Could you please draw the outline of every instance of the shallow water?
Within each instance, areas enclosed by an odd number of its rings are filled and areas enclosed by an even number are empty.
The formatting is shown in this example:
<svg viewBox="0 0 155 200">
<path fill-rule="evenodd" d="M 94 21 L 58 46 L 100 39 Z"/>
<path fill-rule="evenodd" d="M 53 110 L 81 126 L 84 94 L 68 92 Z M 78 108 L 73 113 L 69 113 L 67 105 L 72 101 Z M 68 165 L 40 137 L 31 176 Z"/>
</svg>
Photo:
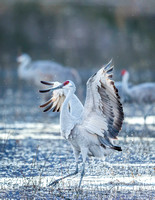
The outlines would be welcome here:
<svg viewBox="0 0 155 200">
<path fill-rule="evenodd" d="M 74 171 L 75 167 L 74 157 L 70 145 L 59 135 L 59 118 L 53 118 L 46 113 L 42 113 L 42 111 L 39 107 L 40 102 L 42 101 L 36 89 L 24 86 L 17 89 L 8 88 L 4 91 L 0 101 L 0 191 L 0 198 L 25 199 L 40 199 L 44 198 L 49 199 L 134 199 L 151 199 L 155 198 L 155 178 L 154 174 L 155 170 L 155 139 L 154 135 L 155 127 L 155 110 L 152 111 L 146 121 L 148 129 L 144 129 L 142 113 L 138 110 L 131 109 L 132 105 L 128 104 L 124 106 L 125 116 L 124 124 L 119 139 L 119 144 L 123 150 L 121 153 L 117 152 L 105 158 L 105 161 L 97 159 L 89 159 L 86 164 L 86 173 L 82 183 L 81 191 L 77 190 L 80 174 L 62 181 L 56 187 L 47 187 L 50 182 L 70 172 Z M 81 164 L 80 169 L 81 172 Z"/>
</svg>

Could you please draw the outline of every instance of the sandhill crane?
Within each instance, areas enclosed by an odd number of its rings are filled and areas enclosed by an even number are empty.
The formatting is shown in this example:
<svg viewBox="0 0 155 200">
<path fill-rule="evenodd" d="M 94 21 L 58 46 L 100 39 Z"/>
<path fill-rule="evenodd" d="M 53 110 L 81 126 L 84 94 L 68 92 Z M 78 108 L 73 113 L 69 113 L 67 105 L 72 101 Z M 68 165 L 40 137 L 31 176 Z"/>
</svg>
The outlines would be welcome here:
<svg viewBox="0 0 155 200">
<path fill-rule="evenodd" d="M 19 63 L 18 74 L 19 78 L 29 81 L 33 81 L 36 86 L 41 87 L 40 80 L 47 80 L 58 81 L 62 82 L 66 80 L 68 78 L 74 81 L 75 81 L 75 83 L 80 85 L 81 83 L 81 79 L 78 73 L 75 69 L 67 67 L 63 67 L 63 66 L 55 62 L 47 60 L 40 60 L 32 62 L 31 57 L 27 54 L 24 53 L 17 58 L 17 62 Z M 80 90 L 79 93 L 81 92 Z"/>
<path fill-rule="evenodd" d="M 87 93 L 85 102 L 84 107 L 76 95 L 74 94 L 76 89 L 75 85 L 72 81 L 68 80 L 63 83 L 54 83 L 42 81 L 43 84 L 51 85 L 54 86 L 46 90 L 40 90 L 41 93 L 46 92 L 53 91 L 53 95 L 51 99 L 44 104 L 39 107 L 45 107 L 45 112 L 50 109 L 54 109 L 54 111 L 60 111 L 60 131 L 62 136 L 70 143 L 73 148 L 76 164 L 76 168 L 75 172 L 65 176 L 51 183 L 50 186 L 57 184 L 61 180 L 65 178 L 69 177 L 78 173 L 78 157 L 81 151 L 83 162 L 81 176 L 79 183 L 79 187 L 80 187 L 85 171 L 85 163 L 87 156 L 92 156 L 101 158 L 105 156 L 114 150 L 122 151 L 121 147 L 114 145 L 113 140 L 116 139 L 118 134 L 121 129 L 124 117 L 122 105 L 120 102 L 120 98 L 118 94 L 118 91 L 115 86 L 113 81 L 111 80 L 113 67 L 111 60 L 107 65 L 103 66 L 100 70 L 88 79 L 87 84 Z"/>
<path fill-rule="evenodd" d="M 134 102 L 141 106 L 142 106 L 143 103 L 149 103 L 147 104 L 154 103 L 155 101 L 155 83 L 151 83 L 151 82 L 139 84 L 130 88 L 129 88 L 128 84 L 129 76 L 129 72 L 125 70 L 122 70 L 121 75 L 122 73 L 123 79 L 122 78 L 123 85 L 122 83 L 123 91 L 126 95 L 128 95 L 132 102 Z M 146 120 L 147 115 L 150 110 L 150 108 L 144 116 L 144 123 Z"/>
</svg>

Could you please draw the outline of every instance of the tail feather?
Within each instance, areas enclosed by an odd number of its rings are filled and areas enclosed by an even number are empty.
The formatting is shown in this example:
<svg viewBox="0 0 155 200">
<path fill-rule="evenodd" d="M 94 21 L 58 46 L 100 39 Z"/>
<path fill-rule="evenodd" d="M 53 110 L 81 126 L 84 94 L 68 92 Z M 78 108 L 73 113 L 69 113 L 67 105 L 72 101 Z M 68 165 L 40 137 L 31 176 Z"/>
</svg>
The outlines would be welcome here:
<svg viewBox="0 0 155 200">
<path fill-rule="evenodd" d="M 102 147 L 106 148 L 104 149 L 108 148 L 113 149 L 118 151 L 122 151 L 121 147 L 117 146 L 114 146 L 111 142 L 108 137 L 104 136 L 105 137 L 98 136 L 99 141 Z"/>
</svg>

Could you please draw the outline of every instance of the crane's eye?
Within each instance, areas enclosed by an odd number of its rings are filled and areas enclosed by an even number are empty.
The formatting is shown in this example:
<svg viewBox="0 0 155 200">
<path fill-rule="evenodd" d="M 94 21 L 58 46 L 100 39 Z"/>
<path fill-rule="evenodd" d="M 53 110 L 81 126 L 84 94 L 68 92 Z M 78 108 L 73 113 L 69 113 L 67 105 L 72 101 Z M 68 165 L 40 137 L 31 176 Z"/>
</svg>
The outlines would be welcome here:
<svg viewBox="0 0 155 200">
<path fill-rule="evenodd" d="M 63 84 L 64 86 L 70 83 L 68 82 L 70 81 L 65 81 Z"/>
</svg>

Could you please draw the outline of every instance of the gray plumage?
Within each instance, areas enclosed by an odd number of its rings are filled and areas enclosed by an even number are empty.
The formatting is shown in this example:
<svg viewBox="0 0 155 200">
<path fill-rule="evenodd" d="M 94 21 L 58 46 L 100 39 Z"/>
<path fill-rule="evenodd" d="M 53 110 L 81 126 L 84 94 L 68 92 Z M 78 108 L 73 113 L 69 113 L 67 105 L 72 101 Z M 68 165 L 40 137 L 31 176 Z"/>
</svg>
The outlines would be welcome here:
<svg viewBox="0 0 155 200">
<path fill-rule="evenodd" d="M 80 101 L 74 93 L 76 89 L 74 83 L 71 81 L 66 81 L 63 83 L 58 83 L 53 87 L 49 90 L 53 91 L 53 104 L 55 104 L 51 109 L 58 106 L 57 105 L 59 101 L 59 106 L 60 113 L 60 131 L 62 136 L 69 141 L 73 149 L 74 154 L 76 162 L 76 171 L 73 173 L 55 181 L 49 185 L 54 185 L 64 178 L 68 177 L 78 172 L 78 157 L 81 152 L 83 160 L 83 164 L 82 171 L 79 186 L 80 187 L 85 170 L 85 163 L 87 156 L 92 156 L 102 158 L 106 155 L 114 150 L 121 151 L 121 147 L 115 146 L 113 143 L 113 139 L 117 139 L 118 134 L 121 129 L 124 117 L 122 105 L 120 102 L 120 98 L 118 94 L 118 91 L 114 84 L 114 81 L 111 80 L 113 68 L 112 61 L 110 61 L 107 65 L 103 66 L 99 71 L 89 78 L 87 82 L 87 92 L 84 107 Z"/>
<path fill-rule="evenodd" d="M 127 95 L 128 95 L 132 102 L 139 103 L 137 104 L 148 103 L 154 103 L 155 101 L 155 83 L 151 82 L 139 84 L 135 86 L 129 87 L 128 83 L 129 77 L 129 72 L 128 72 L 125 70 L 123 70 L 123 75 L 122 73 L 123 77 L 123 92 Z"/>
</svg>

